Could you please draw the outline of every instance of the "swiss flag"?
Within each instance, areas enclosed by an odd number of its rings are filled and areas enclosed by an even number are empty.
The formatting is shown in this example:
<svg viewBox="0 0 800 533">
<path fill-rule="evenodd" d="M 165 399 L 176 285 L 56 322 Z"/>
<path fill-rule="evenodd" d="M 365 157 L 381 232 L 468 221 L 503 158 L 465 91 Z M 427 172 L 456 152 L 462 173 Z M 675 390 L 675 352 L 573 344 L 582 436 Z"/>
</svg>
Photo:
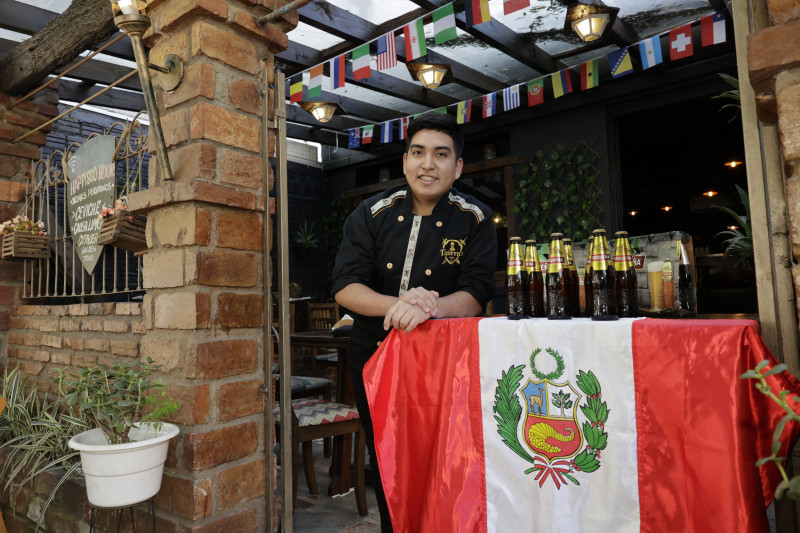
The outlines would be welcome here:
<svg viewBox="0 0 800 533">
<path fill-rule="evenodd" d="M 669 32 L 670 44 L 670 58 L 672 61 L 692 56 L 693 55 L 692 32 L 691 24 L 687 24 L 674 29 Z"/>
<path fill-rule="evenodd" d="M 634 532 L 769 532 L 766 510 L 782 477 L 772 463 L 756 467 L 757 459 L 770 456 L 773 430 L 786 412 L 739 375 L 766 360 L 777 363 L 765 346 L 756 323 L 748 320 L 689 320 L 625 319 L 601 323 L 582 318 L 565 321 L 538 319 L 511 321 L 503 317 L 427 321 L 409 333 L 393 330 L 363 369 L 375 434 L 375 447 L 395 532 Z M 787 389 L 790 408 L 799 413 L 800 382 L 783 371 L 765 378 L 773 394 Z M 797 434 L 800 423 L 788 421 L 776 455 L 783 458 Z"/>
</svg>

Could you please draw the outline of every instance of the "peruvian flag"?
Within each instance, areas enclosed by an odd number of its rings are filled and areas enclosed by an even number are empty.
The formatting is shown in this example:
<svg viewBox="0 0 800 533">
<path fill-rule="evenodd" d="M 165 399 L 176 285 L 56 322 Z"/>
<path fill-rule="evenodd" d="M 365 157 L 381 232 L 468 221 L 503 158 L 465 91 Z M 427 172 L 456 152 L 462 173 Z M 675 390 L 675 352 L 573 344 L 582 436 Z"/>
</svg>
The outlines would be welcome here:
<svg viewBox="0 0 800 533">
<path fill-rule="evenodd" d="M 395 532 L 445 531 L 496 532 L 514 531 L 625 532 L 696 531 L 769 532 L 765 510 L 781 477 L 775 465 L 754 466 L 759 458 L 770 456 L 773 430 L 786 412 L 754 388 L 757 381 L 739 377 L 764 359 L 776 363 L 761 339 L 756 322 L 744 320 L 679 320 L 627 319 L 599 323 L 588 319 L 512 321 L 504 318 L 429 320 L 408 334 L 394 330 L 363 369 L 373 422 L 378 459 Z M 790 390 L 790 403 L 797 412 L 800 383 L 786 372 L 766 377 L 774 393 Z M 784 457 L 800 426 L 790 421 L 784 429 L 780 456 Z"/>
</svg>

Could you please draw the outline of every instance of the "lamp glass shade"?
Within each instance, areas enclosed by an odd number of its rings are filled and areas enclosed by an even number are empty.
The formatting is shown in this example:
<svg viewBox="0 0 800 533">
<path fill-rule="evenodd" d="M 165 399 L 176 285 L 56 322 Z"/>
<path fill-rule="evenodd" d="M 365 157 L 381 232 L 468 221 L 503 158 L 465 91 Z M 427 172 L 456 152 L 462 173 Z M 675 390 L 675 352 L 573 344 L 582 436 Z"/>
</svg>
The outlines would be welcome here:
<svg viewBox="0 0 800 533">
<path fill-rule="evenodd" d="M 146 1 L 142 0 L 118 0 L 114 1 L 112 0 L 112 8 L 115 16 L 120 15 L 134 15 L 136 14 L 143 15 L 146 7 Z"/>
<path fill-rule="evenodd" d="M 608 23 L 609 15 L 605 13 L 593 13 L 572 22 L 572 28 L 584 42 L 588 42 L 593 41 L 601 37 Z"/>
<path fill-rule="evenodd" d="M 419 80 L 426 89 L 433 89 L 438 88 L 448 69 L 433 65 L 431 65 L 419 70 L 418 75 Z"/>
<path fill-rule="evenodd" d="M 336 109 L 334 105 L 328 104 L 322 104 L 312 108 L 310 112 L 318 122 L 324 123 L 330 121 L 334 114 Z"/>
</svg>

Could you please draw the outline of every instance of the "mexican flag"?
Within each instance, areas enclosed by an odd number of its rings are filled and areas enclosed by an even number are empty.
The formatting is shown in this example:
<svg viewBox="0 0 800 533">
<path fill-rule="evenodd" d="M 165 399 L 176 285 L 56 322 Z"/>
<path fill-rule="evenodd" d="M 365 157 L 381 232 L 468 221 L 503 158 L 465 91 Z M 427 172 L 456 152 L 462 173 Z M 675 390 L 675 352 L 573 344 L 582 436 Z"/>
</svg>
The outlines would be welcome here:
<svg viewBox="0 0 800 533">
<path fill-rule="evenodd" d="M 759 458 L 769 456 L 773 430 L 785 412 L 739 376 L 765 359 L 776 362 L 763 343 L 756 322 L 741 320 L 680 320 L 624 319 L 614 322 L 594 322 L 588 319 L 511 321 L 504 318 L 431 320 L 407 334 L 393 330 L 363 370 L 372 415 L 378 459 L 395 532 L 445 531 L 482 532 L 531 531 L 607 532 L 717 531 L 768 531 L 765 510 L 780 479 L 776 465 L 754 466 Z M 800 383 L 785 372 L 767 378 L 773 390 L 800 394 Z M 798 425 L 789 423 L 784 431 L 782 456 L 798 432 Z"/>
</svg>

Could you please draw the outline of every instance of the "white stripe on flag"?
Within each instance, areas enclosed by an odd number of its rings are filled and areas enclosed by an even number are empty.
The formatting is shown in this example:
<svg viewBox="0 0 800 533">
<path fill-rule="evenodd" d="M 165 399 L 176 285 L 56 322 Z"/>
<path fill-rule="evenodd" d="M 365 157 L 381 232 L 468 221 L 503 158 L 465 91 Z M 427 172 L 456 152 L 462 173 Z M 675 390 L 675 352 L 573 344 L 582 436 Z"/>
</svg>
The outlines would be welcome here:
<svg viewBox="0 0 800 533">
<path fill-rule="evenodd" d="M 519 93 L 519 84 L 514 86 L 503 89 L 503 101 L 504 111 L 508 111 L 516 108 L 520 106 Z"/>
<path fill-rule="evenodd" d="M 392 142 L 392 137 L 393 121 L 389 120 L 381 124 L 381 143 L 388 143 Z"/>
<path fill-rule="evenodd" d="M 640 528 L 636 428 L 636 411 L 632 358 L 632 319 L 601 323 L 578 319 L 566 322 L 530 320 L 523 325 L 503 318 L 481 320 L 479 327 L 481 395 L 486 481 L 487 521 L 494 531 L 517 531 L 523 523 L 526 531 L 561 531 L 594 533 L 598 531 L 638 532 Z M 557 370 L 557 360 L 546 350 L 551 349 L 563 359 L 564 371 L 548 385 L 550 391 L 567 382 L 582 396 L 578 399 L 570 389 L 557 389 L 571 395 L 572 405 L 564 410 L 570 419 L 575 412 L 581 428 L 586 419 L 579 407 L 588 400 L 575 381 L 580 371 L 593 373 L 600 384 L 602 397 L 610 412 L 605 425 L 609 445 L 602 451 L 599 468 L 593 472 L 574 472 L 570 474 L 579 480 L 580 487 L 568 481 L 557 490 L 551 478 L 540 488 L 536 472 L 524 474 L 532 465 L 509 448 L 498 433 L 498 424 L 493 411 L 499 379 L 512 367 L 524 364 L 523 376 L 515 396 L 522 408 L 522 424 L 517 428 L 518 440 L 527 453 L 535 455 L 521 434 L 528 412 L 538 406 L 521 392 L 527 385 L 533 391 L 539 381 L 530 368 L 532 351 L 542 348 L 535 360 L 537 371 L 545 375 Z M 550 395 L 546 413 L 558 418 L 561 413 Z M 584 438 L 581 449 L 587 446 Z"/>
<path fill-rule="evenodd" d="M 393 31 L 386 34 L 378 39 L 376 52 L 377 56 L 377 70 L 382 71 L 397 65 L 396 43 L 395 42 L 394 32 Z"/>
<path fill-rule="evenodd" d="M 639 48 L 643 69 L 647 69 L 663 62 L 661 52 L 660 39 L 659 35 L 654 37 L 649 38 L 639 42 Z"/>
</svg>

